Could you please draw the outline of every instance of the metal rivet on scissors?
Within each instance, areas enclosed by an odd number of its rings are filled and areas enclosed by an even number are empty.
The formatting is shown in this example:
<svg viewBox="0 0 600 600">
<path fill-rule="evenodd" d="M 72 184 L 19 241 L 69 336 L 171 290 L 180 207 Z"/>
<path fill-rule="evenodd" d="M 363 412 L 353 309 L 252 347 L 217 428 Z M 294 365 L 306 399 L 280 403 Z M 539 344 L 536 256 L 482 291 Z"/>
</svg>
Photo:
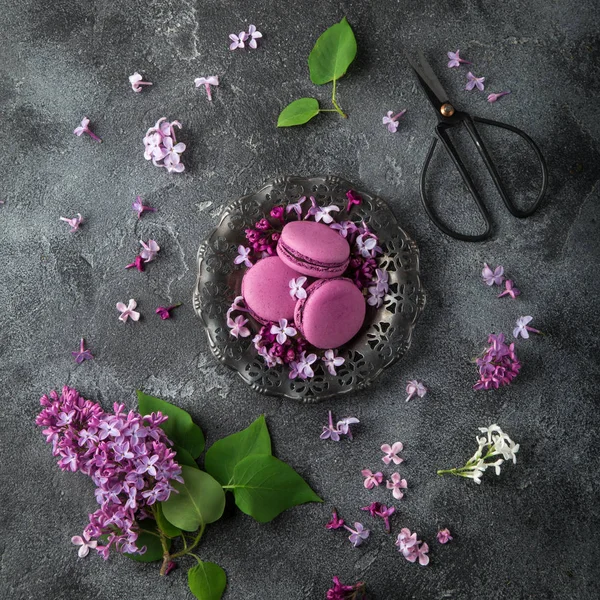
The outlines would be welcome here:
<svg viewBox="0 0 600 600">
<path fill-rule="evenodd" d="M 423 205 L 431 221 L 445 234 L 461 241 L 481 241 L 491 237 L 492 225 L 489 214 L 465 166 L 449 136 L 447 130 L 460 125 L 464 125 L 475 145 L 505 205 L 512 215 L 519 218 L 529 217 L 537 210 L 546 192 L 548 180 L 547 168 L 544 158 L 535 142 L 523 131 L 510 125 L 484 118 L 472 117 L 466 112 L 456 110 L 448 100 L 448 96 L 421 52 L 418 52 L 418 64 L 406 55 L 422 88 L 436 112 L 439 121 L 435 129 L 435 134 L 421 172 L 420 192 Z M 474 124 L 479 123 L 505 129 L 522 137 L 534 151 L 541 167 L 542 183 L 537 199 L 527 211 L 519 210 L 506 194 L 495 165 Z M 468 235 L 453 231 L 440 220 L 430 205 L 425 190 L 426 174 L 439 138 L 453 162 L 470 192 L 485 223 L 486 229 L 482 234 Z"/>
</svg>

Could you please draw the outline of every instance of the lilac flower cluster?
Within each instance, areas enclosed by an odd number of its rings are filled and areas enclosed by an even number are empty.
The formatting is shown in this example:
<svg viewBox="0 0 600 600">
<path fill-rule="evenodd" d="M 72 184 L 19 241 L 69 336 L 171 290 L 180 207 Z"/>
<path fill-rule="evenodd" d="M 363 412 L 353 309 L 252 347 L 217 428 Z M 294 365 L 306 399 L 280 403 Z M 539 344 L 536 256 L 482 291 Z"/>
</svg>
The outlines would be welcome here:
<svg viewBox="0 0 600 600">
<path fill-rule="evenodd" d="M 406 560 L 412 563 L 416 562 L 418 558 L 420 566 L 425 566 L 429 564 L 429 560 L 428 553 L 429 549 L 428 544 L 417 539 L 417 534 L 412 532 L 407 528 L 403 528 L 398 536 L 395 544 Z"/>
<path fill-rule="evenodd" d="M 261 257 L 272 256 L 276 254 L 276 247 L 281 233 L 265 218 L 264 218 L 255 223 L 255 228 L 250 228 L 245 230 L 246 238 L 250 244 L 253 251 L 261 254 Z M 283 206 L 276 206 L 270 211 L 270 216 L 279 220 L 282 224 L 284 223 L 283 210 Z"/>
<path fill-rule="evenodd" d="M 264 360 L 268 367 L 273 367 L 280 364 L 290 365 L 290 378 L 298 377 L 305 379 L 314 374 L 310 365 L 315 362 L 316 358 L 315 354 L 306 355 L 307 341 L 298 335 L 295 329 L 287 325 L 287 320 L 283 319 L 278 323 L 268 323 L 262 327 L 252 340 L 259 354 Z M 294 331 L 293 335 L 290 330 Z M 311 374 L 307 375 L 310 370 Z"/>
<path fill-rule="evenodd" d="M 346 585 L 342 584 L 337 576 L 333 577 L 334 586 L 327 591 L 326 600 L 362 600 L 366 599 L 366 594 L 365 584 L 362 582 L 358 582 L 353 585 Z"/>
<path fill-rule="evenodd" d="M 175 172 L 179 173 L 184 171 L 184 166 L 181 162 L 180 156 L 185 150 L 187 146 L 183 143 L 177 143 L 175 133 L 175 126 L 181 129 L 182 125 L 178 121 L 168 122 L 164 116 L 158 120 L 154 126 L 148 129 L 143 140 L 145 148 L 144 157 L 147 160 L 152 160 L 153 164 L 158 167 L 165 167 L 169 173 Z"/>
<path fill-rule="evenodd" d="M 55 390 L 39 399 L 43 409 L 36 419 L 36 424 L 42 427 L 47 442 L 52 444 L 53 455 L 59 457 L 58 464 L 63 471 L 79 471 L 89 476 L 97 487 L 95 495 L 100 508 L 90 515 L 83 535 L 86 540 L 108 536 L 104 544 L 95 548 L 107 560 L 111 548 L 128 554 L 145 552 L 145 547 L 139 548 L 136 544 L 139 532 L 138 521 L 150 516 L 146 509 L 158 501 L 166 501 L 174 490 L 172 481 L 182 482 L 180 466 L 174 461 L 175 453 L 170 447 L 171 443 L 159 425 L 168 419 L 159 412 L 143 416 L 132 411 L 126 412 L 124 405 L 114 404 L 114 415 L 104 412 L 100 405 L 85 399 L 75 389 L 65 386 L 59 396 Z"/>
<path fill-rule="evenodd" d="M 473 386 L 475 390 L 486 389 L 484 390 L 495 389 L 510 384 L 520 371 L 521 365 L 514 351 L 514 343 L 506 345 L 504 334 L 501 333 L 497 335 L 491 334 L 488 338 L 489 347 L 485 351 L 482 357 L 476 359 L 476 363 L 479 368 L 480 378 L 478 382 Z"/>
</svg>

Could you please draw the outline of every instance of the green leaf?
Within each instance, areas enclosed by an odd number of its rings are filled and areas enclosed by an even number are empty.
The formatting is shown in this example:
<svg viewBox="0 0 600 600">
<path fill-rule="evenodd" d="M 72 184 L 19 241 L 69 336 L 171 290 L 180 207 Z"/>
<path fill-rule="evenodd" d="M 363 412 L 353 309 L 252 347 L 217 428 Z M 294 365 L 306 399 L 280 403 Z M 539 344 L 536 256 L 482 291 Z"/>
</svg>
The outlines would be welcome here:
<svg viewBox="0 0 600 600">
<path fill-rule="evenodd" d="M 310 54 L 308 60 L 311 81 L 316 84 L 321 85 L 340 78 L 345 74 L 349 66 L 355 58 L 357 50 L 356 40 L 353 32 L 345 17 L 341 21 L 328 29 L 320 36 Z"/>
<path fill-rule="evenodd" d="M 180 493 L 172 493 L 167 501 L 162 503 L 162 509 L 165 517 L 171 524 L 185 531 L 195 531 L 200 527 L 218 520 L 222 516 L 225 505 L 225 494 L 220 484 L 212 476 L 205 472 L 195 468 L 184 466 L 182 467 L 184 483 L 173 482 L 173 487 Z"/>
<path fill-rule="evenodd" d="M 223 485 L 230 483 L 233 477 L 235 467 L 242 460 L 248 456 L 258 454 L 271 454 L 271 441 L 263 414 L 249 426 L 243 430 L 215 442 L 208 450 L 205 457 L 205 469 Z"/>
<path fill-rule="evenodd" d="M 225 571 L 215 563 L 199 561 L 199 564 L 188 570 L 188 584 L 191 591 L 198 600 L 220 600 L 227 584 Z"/>
<path fill-rule="evenodd" d="M 184 448 L 174 443 L 173 449 L 176 453 L 175 459 L 179 465 L 184 465 L 189 466 L 195 468 L 199 468 L 196 461 L 188 451 Z"/>
<path fill-rule="evenodd" d="M 193 423 L 191 416 L 185 411 L 176 406 L 158 398 L 147 395 L 138 390 L 137 393 L 140 413 L 144 415 L 159 411 L 163 414 L 169 417 L 161 426 L 171 441 L 176 445 L 180 446 L 189 452 L 194 459 L 198 458 L 204 449 L 205 443 L 204 436 L 201 429 Z"/>
<path fill-rule="evenodd" d="M 137 562 L 150 562 L 162 560 L 163 556 L 163 550 L 156 526 L 156 522 L 150 519 L 146 519 L 139 522 L 140 532 L 136 541 L 136 546 L 140 548 L 146 545 L 147 549 L 144 554 L 131 554 L 125 553 L 125 556 Z M 167 547 L 170 548 L 171 544 L 171 540 L 167 540 Z"/>
<path fill-rule="evenodd" d="M 232 485 L 228 486 L 233 490 L 237 506 L 245 513 L 260 522 L 268 522 L 285 510 L 294 506 L 308 502 L 323 502 L 301 477 L 289 465 L 270 455 L 250 455 L 235 466 Z"/>
<path fill-rule="evenodd" d="M 169 522 L 164 515 L 161 502 L 157 502 L 155 505 L 156 507 L 154 514 L 156 521 L 157 525 L 163 533 L 163 534 L 169 538 L 173 538 L 178 536 L 182 534 L 181 528 L 180 529 Z"/>
<path fill-rule="evenodd" d="M 286 127 L 304 124 L 314 117 L 319 113 L 319 104 L 317 100 L 313 98 L 300 98 L 302 99 L 295 100 L 283 109 L 278 118 L 277 127 Z"/>
</svg>

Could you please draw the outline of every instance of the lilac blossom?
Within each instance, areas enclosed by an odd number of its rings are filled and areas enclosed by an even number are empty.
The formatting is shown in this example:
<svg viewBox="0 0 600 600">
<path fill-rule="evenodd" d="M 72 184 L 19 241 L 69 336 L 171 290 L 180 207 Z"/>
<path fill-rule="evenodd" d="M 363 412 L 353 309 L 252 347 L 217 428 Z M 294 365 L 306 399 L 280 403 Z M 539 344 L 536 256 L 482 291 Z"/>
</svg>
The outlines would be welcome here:
<svg viewBox="0 0 600 600">
<path fill-rule="evenodd" d="M 393 473 L 390 480 L 387 481 L 386 484 L 387 489 L 391 489 L 393 494 L 394 498 L 398 500 L 402 499 L 405 494 L 400 490 L 407 489 L 407 483 L 406 479 L 402 479 L 398 473 Z"/>
<path fill-rule="evenodd" d="M 504 278 L 504 270 L 503 266 L 498 266 L 493 270 L 484 262 L 484 267 L 482 271 L 482 276 L 484 283 L 489 286 L 498 285 L 502 285 Z"/>
<path fill-rule="evenodd" d="M 445 544 L 452 540 L 453 540 L 453 538 L 450 533 L 449 529 L 445 528 L 440 530 L 439 530 L 437 534 L 437 539 L 440 544 Z"/>
<path fill-rule="evenodd" d="M 303 287 L 307 280 L 307 277 L 303 276 L 294 279 L 289 280 L 289 292 L 291 297 L 295 299 L 304 299 L 308 296 L 304 287 Z"/>
<path fill-rule="evenodd" d="M 382 120 L 383 125 L 386 125 L 389 132 L 394 133 L 397 131 L 398 125 L 398 119 L 402 117 L 407 111 L 406 108 L 395 115 L 393 115 L 393 111 L 388 111 L 386 116 L 383 117 Z"/>
<path fill-rule="evenodd" d="M 337 422 L 337 428 L 341 435 L 347 435 L 350 440 L 354 439 L 353 438 L 352 433 L 350 427 L 351 425 L 360 423 L 359 419 L 352 417 L 347 417 Z"/>
<path fill-rule="evenodd" d="M 256 25 L 250 24 L 248 29 L 247 38 L 245 39 L 249 39 L 248 46 L 253 49 L 257 49 L 257 44 L 256 40 L 262 38 L 262 33 L 256 30 Z"/>
<path fill-rule="evenodd" d="M 298 218 L 300 218 L 302 213 L 302 205 L 306 200 L 306 196 L 303 196 L 299 198 L 298 202 L 288 204 L 285 208 L 286 213 L 288 214 L 292 211 L 293 211 L 297 214 Z"/>
<path fill-rule="evenodd" d="M 81 122 L 80 126 L 76 127 L 73 133 L 79 137 L 86 133 L 93 139 L 99 142 L 103 141 L 97 136 L 89 129 L 89 125 L 90 121 L 87 117 L 84 117 Z"/>
<path fill-rule="evenodd" d="M 496 93 L 492 93 L 488 95 L 487 100 L 489 103 L 493 103 L 503 96 L 512 93 L 509 91 L 502 91 L 504 92 Z"/>
<path fill-rule="evenodd" d="M 351 221 L 347 220 L 339 223 L 332 223 L 330 226 L 331 229 L 337 230 L 342 237 L 346 238 L 357 230 L 356 225 Z"/>
<path fill-rule="evenodd" d="M 360 474 L 366 479 L 363 483 L 364 487 L 369 490 L 379 486 L 383 481 L 383 474 L 380 472 L 373 473 L 370 469 L 363 469 Z"/>
<path fill-rule="evenodd" d="M 333 529 L 338 529 L 344 526 L 344 520 L 338 517 L 337 511 L 334 509 L 333 511 L 331 520 L 325 525 L 325 528 L 330 530 Z"/>
<path fill-rule="evenodd" d="M 328 416 L 328 425 L 323 427 L 323 431 L 320 436 L 321 439 L 330 439 L 334 441 L 339 441 L 341 435 L 347 435 L 349 439 L 353 439 L 350 427 L 353 424 L 357 424 L 361 421 L 353 417 L 348 417 L 337 422 L 336 426 L 334 428 L 332 413 L 330 410 Z"/>
<path fill-rule="evenodd" d="M 357 236 L 356 240 L 356 244 L 359 252 L 362 257 L 375 257 L 377 253 L 382 254 L 382 249 L 377 245 L 378 239 L 374 234 L 368 233 L 364 233 Z"/>
<path fill-rule="evenodd" d="M 71 228 L 70 233 L 76 232 L 79 228 L 83 222 L 83 218 L 79 212 L 76 217 L 71 218 L 59 217 L 59 220 L 66 222 Z"/>
<path fill-rule="evenodd" d="M 520 336 L 525 339 L 529 339 L 529 332 L 540 334 L 540 331 L 528 325 L 534 318 L 531 316 L 524 316 L 517 319 L 516 326 L 513 331 L 513 335 L 516 339 Z"/>
<path fill-rule="evenodd" d="M 291 369 L 289 375 L 290 380 L 298 378 L 305 380 L 314 376 L 314 372 L 311 366 L 317 359 L 316 354 L 310 354 L 307 356 L 304 350 L 297 361 L 290 362 Z"/>
<path fill-rule="evenodd" d="M 105 413 L 100 405 L 82 398 L 76 390 L 65 386 L 60 395 L 53 391 L 39 400 L 43 408 L 36 420 L 58 460 L 59 468 L 68 471 L 79 471 L 91 477 L 97 488 L 95 496 L 100 508 L 90 515 L 82 536 L 74 536 L 72 542 L 80 546 L 80 556 L 94 546 L 93 541 L 101 542 L 95 545 L 96 551 L 106 559 L 112 549 L 124 553 L 144 553 L 146 548 L 135 545 L 140 531 L 139 521 L 148 517 L 149 507 L 157 501 L 166 501 L 174 490 L 172 481 L 182 482 L 180 466 L 174 461 L 175 453 L 171 448 L 171 443 L 159 425 L 168 419 L 160 413 L 141 415 L 132 411 L 126 412 L 124 405 L 114 403 L 114 414 Z"/>
<path fill-rule="evenodd" d="M 139 272 L 143 272 L 144 270 L 144 262 L 142 256 L 138 255 L 137 255 L 132 263 L 127 264 L 124 269 L 136 268 Z"/>
<path fill-rule="evenodd" d="M 472 63 L 461 58 L 459 54 L 460 50 L 458 50 L 454 53 L 450 51 L 446 54 L 450 60 L 448 63 L 448 68 L 459 67 L 461 63 L 468 64 L 472 64 Z"/>
<path fill-rule="evenodd" d="M 251 249 L 242 245 L 239 245 L 237 251 L 237 255 L 234 259 L 234 264 L 243 264 L 249 268 L 253 266 L 249 258 L 250 252 L 251 254 Z"/>
<path fill-rule="evenodd" d="M 375 285 L 369 287 L 368 290 L 369 295 L 366 302 L 370 305 L 378 307 L 383 304 L 383 299 L 389 290 L 388 276 L 388 272 L 377 268 L 375 281 L 373 282 Z"/>
<path fill-rule="evenodd" d="M 200 77 L 195 79 L 195 85 L 197 88 L 203 85 L 205 88 L 208 100 L 212 101 L 211 89 L 210 85 L 219 86 L 219 80 L 218 76 L 210 76 L 208 77 Z"/>
<path fill-rule="evenodd" d="M 144 205 L 141 197 L 137 196 L 135 201 L 133 202 L 132 207 L 133 210 L 138 213 L 138 218 L 139 220 L 144 212 L 156 212 L 157 209 L 149 206 Z"/>
<path fill-rule="evenodd" d="M 381 450 L 384 454 L 382 460 L 387 466 L 392 462 L 396 465 L 401 464 L 405 460 L 397 455 L 399 451 L 400 453 L 403 449 L 403 444 L 400 442 L 396 442 L 391 446 L 388 444 L 384 444 L 381 446 Z"/>
<path fill-rule="evenodd" d="M 510 279 L 505 280 L 505 290 L 497 296 L 500 297 L 509 296 L 514 299 L 521 294 L 520 290 L 514 286 L 514 282 Z"/>
<path fill-rule="evenodd" d="M 362 202 L 362 197 L 355 191 L 350 189 L 346 193 L 346 197 L 348 201 L 346 207 L 346 212 L 349 213 L 353 205 L 360 205 Z"/>
<path fill-rule="evenodd" d="M 406 392 L 408 395 L 406 402 L 410 401 L 416 394 L 420 398 L 424 397 L 427 392 L 427 388 L 423 384 L 423 383 L 417 380 L 412 380 L 407 383 Z"/>
<path fill-rule="evenodd" d="M 322 207 L 318 206 L 313 195 L 310 198 L 312 206 L 308 211 L 305 219 L 307 219 L 311 216 L 314 216 L 316 222 L 323 221 L 324 224 L 330 224 L 334 222 L 333 216 L 329 213 L 340 211 L 339 207 L 332 205 L 326 207 Z"/>
<path fill-rule="evenodd" d="M 297 330 L 293 327 L 288 324 L 288 319 L 280 319 L 277 325 L 273 324 L 270 331 L 272 335 L 276 335 L 276 339 L 279 344 L 284 344 L 288 337 L 292 337 L 297 334 Z"/>
<path fill-rule="evenodd" d="M 155 313 L 159 315 L 162 320 L 165 320 L 171 318 L 171 311 L 178 307 L 182 305 L 182 303 L 181 302 L 174 305 L 168 307 L 164 307 L 160 306 L 161 307 L 156 308 Z"/>
<path fill-rule="evenodd" d="M 140 313 L 133 310 L 137 307 L 137 303 L 134 299 L 130 299 L 127 307 L 123 302 L 118 302 L 116 305 L 117 310 L 121 312 L 121 314 L 118 319 L 123 322 L 127 322 L 128 318 L 130 318 L 134 321 L 138 321 L 140 317 Z"/>
<path fill-rule="evenodd" d="M 129 76 L 129 81 L 134 92 L 139 93 L 144 89 L 140 86 L 148 86 L 153 84 L 151 83 L 142 81 L 143 77 L 137 71 L 133 75 Z"/>
<path fill-rule="evenodd" d="M 474 386 L 475 390 L 486 389 L 484 390 L 495 389 L 510 384 L 520 371 L 521 365 L 514 351 L 514 343 L 506 345 L 504 334 L 501 333 L 497 335 L 491 334 L 488 338 L 489 347 L 484 352 L 482 356 L 476 359 L 476 363 L 479 369 L 480 379 Z"/>
<path fill-rule="evenodd" d="M 331 349 L 326 350 L 322 359 L 329 373 L 333 376 L 337 376 L 336 368 L 344 364 L 345 360 L 343 357 L 335 356 L 335 350 Z"/>
<path fill-rule="evenodd" d="M 483 82 L 485 81 L 485 77 L 475 77 L 472 72 L 468 72 L 467 77 L 468 81 L 465 87 L 465 89 L 469 91 L 474 89 L 476 87 L 481 91 L 485 90 Z"/>
<path fill-rule="evenodd" d="M 352 534 L 348 538 L 354 547 L 358 547 L 364 541 L 368 538 L 370 534 L 370 530 L 364 528 L 362 524 L 358 522 L 354 522 L 354 529 L 346 525 L 342 526 L 348 531 Z"/>
<path fill-rule="evenodd" d="M 86 557 L 89 553 L 89 549 L 96 549 L 99 541 L 91 539 L 90 533 L 88 531 L 84 531 L 83 536 L 74 536 L 71 538 L 71 542 L 79 547 L 78 552 L 78 556 L 82 558 Z"/>
<path fill-rule="evenodd" d="M 154 126 L 148 129 L 143 141 L 145 147 L 144 156 L 145 160 L 151 160 L 154 165 L 158 167 L 164 167 L 170 173 L 176 172 L 179 173 L 184 171 L 184 167 L 180 155 L 186 150 L 186 144 L 176 142 L 175 126 L 181 130 L 181 123 L 177 121 L 168 122 L 164 116 L 156 122 Z"/>
<path fill-rule="evenodd" d="M 228 318 L 227 324 L 230 329 L 230 334 L 236 338 L 241 337 L 247 337 L 251 335 L 250 330 L 245 326 L 249 320 L 240 315 L 234 319 Z"/>
<path fill-rule="evenodd" d="M 160 250 L 160 248 L 156 242 L 150 238 L 146 244 L 142 239 L 140 242 L 142 249 L 139 254 L 146 263 L 153 261 Z"/>
<path fill-rule="evenodd" d="M 246 39 L 248 38 L 248 34 L 243 31 L 238 34 L 240 35 L 230 34 L 229 37 L 231 41 L 230 46 L 229 45 L 230 50 L 234 50 L 238 48 L 244 48 Z"/>
<path fill-rule="evenodd" d="M 90 360 L 94 358 L 89 349 L 85 349 L 85 344 L 83 338 L 81 338 L 79 351 L 72 351 L 71 353 L 74 358 L 76 363 L 79 364 L 83 363 L 86 360 Z"/>
<path fill-rule="evenodd" d="M 425 566 L 429 563 L 429 558 L 427 555 L 429 548 L 427 544 L 417 539 L 417 533 L 411 533 L 408 528 L 403 528 L 400 533 L 395 544 L 407 561 L 415 563 L 418 558 L 420 565 Z"/>
<path fill-rule="evenodd" d="M 378 502 L 372 502 L 369 506 L 360 508 L 361 510 L 368 511 L 372 516 L 382 518 L 384 522 L 386 531 L 389 533 L 390 531 L 390 523 L 389 519 L 395 512 L 395 507 L 388 507 Z"/>
</svg>

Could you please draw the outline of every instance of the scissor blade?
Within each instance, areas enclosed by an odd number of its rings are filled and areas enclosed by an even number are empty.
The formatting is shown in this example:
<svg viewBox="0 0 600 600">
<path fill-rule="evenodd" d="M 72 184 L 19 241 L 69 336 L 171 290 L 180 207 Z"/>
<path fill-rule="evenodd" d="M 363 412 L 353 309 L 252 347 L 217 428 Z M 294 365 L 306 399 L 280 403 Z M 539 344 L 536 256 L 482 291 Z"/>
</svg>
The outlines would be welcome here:
<svg viewBox="0 0 600 600">
<path fill-rule="evenodd" d="M 418 51 L 418 56 L 419 62 L 417 63 L 405 52 L 406 57 L 414 70 L 425 92 L 434 106 L 437 111 L 441 105 L 448 102 L 448 95 L 434 73 L 433 70 L 423 55 L 422 51 Z"/>
</svg>

